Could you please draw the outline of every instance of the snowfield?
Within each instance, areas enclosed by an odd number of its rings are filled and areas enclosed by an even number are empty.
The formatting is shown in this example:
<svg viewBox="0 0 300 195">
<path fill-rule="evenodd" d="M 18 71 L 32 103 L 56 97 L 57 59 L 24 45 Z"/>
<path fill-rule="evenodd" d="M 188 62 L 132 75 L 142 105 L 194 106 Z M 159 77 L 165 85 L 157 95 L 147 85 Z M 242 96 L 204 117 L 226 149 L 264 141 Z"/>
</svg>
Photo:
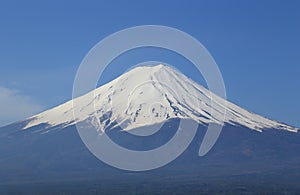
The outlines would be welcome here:
<svg viewBox="0 0 300 195">
<path fill-rule="evenodd" d="M 138 127 L 151 125 L 165 122 L 169 119 L 175 118 L 186 119 L 192 119 L 196 121 L 200 124 L 216 123 L 223 124 L 223 122 L 233 125 L 241 125 L 253 130 L 260 131 L 271 128 L 297 132 L 299 129 L 284 124 L 279 122 L 273 121 L 248 111 L 215 95 L 205 88 L 171 67 L 160 64 L 155 66 L 144 66 L 134 68 L 112 81 L 82 96 L 51 109 L 29 118 L 24 130 L 42 124 L 47 124 L 48 127 L 59 126 L 66 127 L 85 120 L 90 120 L 102 131 L 117 125 L 121 126 L 123 130 L 129 131 Z M 223 114 L 224 110 L 226 110 L 225 119 Z"/>
</svg>

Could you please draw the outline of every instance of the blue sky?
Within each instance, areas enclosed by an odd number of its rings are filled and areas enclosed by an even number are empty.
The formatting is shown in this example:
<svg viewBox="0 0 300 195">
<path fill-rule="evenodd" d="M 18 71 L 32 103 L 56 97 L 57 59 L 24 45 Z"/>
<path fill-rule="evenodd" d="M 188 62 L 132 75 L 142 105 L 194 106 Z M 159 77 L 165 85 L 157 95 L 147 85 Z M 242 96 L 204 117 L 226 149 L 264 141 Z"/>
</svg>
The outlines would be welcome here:
<svg viewBox="0 0 300 195">
<path fill-rule="evenodd" d="M 72 98 L 72 87 L 77 68 L 88 51 L 99 41 L 114 32 L 133 26 L 149 24 L 164 25 L 177 28 L 188 33 L 198 39 L 210 52 L 218 64 L 224 79 L 229 100 L 245 108 L 269 118 L 300 127 L 300 92 L 299 88 L 300 84 L 299 74 L 300 70 L 300 3 L 296 1 L 237 1 L 75 1 L 8 1 L 0 3 L 0 119 L 0 126 L 17 120 L 67 101 Z M 143 59 L 160 58 L 173 55 L 163 55 L 154 51 L 140 51 L 124 59 L 124 63 L 134 62 L 134 56 L 143 56 Z M 120 70 L 110 72 L 104 80 L 109 80 L 120 74 Z M 196 80 L 196 76 L 187 67 L 186 73 Z M 181 61 L 174 56 L 168 63 Z"/>
</svg>

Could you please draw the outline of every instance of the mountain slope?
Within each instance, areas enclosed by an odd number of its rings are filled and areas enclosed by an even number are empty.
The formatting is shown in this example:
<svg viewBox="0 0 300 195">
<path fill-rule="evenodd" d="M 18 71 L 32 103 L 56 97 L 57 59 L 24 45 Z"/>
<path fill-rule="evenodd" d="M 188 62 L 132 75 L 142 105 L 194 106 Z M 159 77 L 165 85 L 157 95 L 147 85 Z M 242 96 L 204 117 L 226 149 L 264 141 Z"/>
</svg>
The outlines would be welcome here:
<svg viewBox="0 0 300 195">
<path fill-rule="evenodd" d="M 245 194 L 259 194 L 276 191 L 284 193 L 289 192 L 294 195 L 298 190 L 291 190 L 299 187 L 300 170 L 299 163 L 300 158 L 298 150 L 300 146 L 299 134 L 287 131 L 281 131 L 269 129 L 261 132 L 253 131 L 246 128 L 229 125 L 225 126 L 216 144 L 210 152 L 204 157 L 199 157 L 198 152 L 201 141 L 206 131 L 206 126 L 199 125 L 197 134 L 187 150 L 178 158 L 168 165 L 152 171 L 134 173 L 113 168 L 100 161 L 89 152 L 80 138 L 74 125 L 63 128 L 51 127 L 47 129 L 48 133 L 38 134 L 45 130 L 45 125 L 39 125 L 23 131 L 19 128 L 25 124 L 21 122 L 0 129 L 0 194 L 18 194 L 23 193 L 36 194 L 48 192 L 71 194 L 108 194 L 128 192 L 129 185 L 133 188 L 130 194 L 135 193 L 135 189 L 147 193 L 149 189 L 156 189 L 159 195 L 163 190 L 167 190 L 171 194 L 179 189 L 184 195 L 190 190 L 206 193 L 208 189 L 213 189 L 222 194 L 224 189 L 235 189 L 236 194 L 243 194 L 242 192 L 250 192 Z M 146 137 L 134 136 L 126 131 L 121 131 L 117 129 L 108 132 L 116 143 L 134 150 L 154 148 L 165 142 L 165 138 L 170 137 L 178 124 L 178 119 L 170 119 L 158 133 Z M 243 187 L 243 191 L 238 190 Z M 240 182 L 244 181 L 243 186 Z"/>
<path fill-rule="evenodd" d="M 94 124 L 102 131 L 116 125 L 120 126 L 125 130 L 131 130 L 138 127 L 162 123 L 170 119 L 180 118 L 181 119 L 192 119 L 196 121 L 200 124 L 216 123 L 221 124 L 223 119 L 223 114 L 224 105 L 227 105 L 224 123 L 239 126 L 243 126 L 250 129 L 260 131 L 264 129 L 279 129 L 295 132 L 299 129 L 271 120 L 250 112 L 219 97 L 213 94 L 205 88 L 190 79 L 178 71 L 170 67 L 161 64 L 154 66 L 146 66 L 134 68 L 112 81 L 102 86 L 87 94 L 65 103 L 59 106 L 27 119 L 27 125 L 22 129 L 26 129 L 43 124 L 47 124 L 47 127 L 59 126 L 66 127 L 85 120 L 92 118 Z M 75 119 L 72 112 L 78 113 Z M 211 112 L 217 113 L 212 117 Z"/>
</svg>

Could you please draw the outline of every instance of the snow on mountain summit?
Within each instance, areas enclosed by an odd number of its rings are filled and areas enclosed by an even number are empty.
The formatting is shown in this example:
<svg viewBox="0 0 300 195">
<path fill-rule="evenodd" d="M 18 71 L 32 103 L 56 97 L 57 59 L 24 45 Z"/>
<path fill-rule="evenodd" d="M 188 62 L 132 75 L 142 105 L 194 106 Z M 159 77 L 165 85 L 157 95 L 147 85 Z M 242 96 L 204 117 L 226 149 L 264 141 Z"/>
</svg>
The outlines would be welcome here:
<svg viewBox="0 0 300 195">
<path fill-rule="evenodd" d="M 143 66 L 134 68 L 108 83 L 82 96 L 27 119 L 28 122 L 24 129 L 46 123 L 48 127 L 59 126 L 65 127 L 92 118 L 100 130 L 103 131 L 109 127 L 120 125 L 125 130 L 130 130 L 139 127 L 162 123 L 170 119 L 178 118 L 183 119 L 192 119 L 201 124 L 215 123 L 222 124 L 223 119 L 222 110 L 226 104 L 226 113 L 224 122 L 233 125 L 241 125 L 257 131 L 261 131 L 266 128 L 273 128 L 297 132 L 298 129 L 263 117 L 248 111 L 219 97 L 173 68 L 161 64 L 154 66 Z M 78 113 L 75 119 L 73 113 Z M 211 115 L 212 110 L 217 114 Z M 212 100 L 214 105 L 212 108 Z"/>
</svg>

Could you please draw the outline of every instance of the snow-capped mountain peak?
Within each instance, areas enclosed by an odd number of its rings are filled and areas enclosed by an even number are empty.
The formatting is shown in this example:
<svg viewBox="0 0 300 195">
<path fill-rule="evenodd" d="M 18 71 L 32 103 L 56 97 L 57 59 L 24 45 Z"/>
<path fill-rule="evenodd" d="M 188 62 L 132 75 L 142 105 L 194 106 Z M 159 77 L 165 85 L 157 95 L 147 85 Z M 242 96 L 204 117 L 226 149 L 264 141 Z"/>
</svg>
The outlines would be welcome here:
<svg viewBox="0 0 300 195">
<path fill-rule="evenodd" d="M 271 120 L 250 112 L 219 97 L 213 94 L 205 88 L 171 67 L 160 64 L 155 66 L 147 66 L 137 67 L 125 73 L 114 80 L 82 96 L 39 114 L 28 119 L 28 124 L 23 128 L 26 129 L 41 124 L 46 124 L 50 127 L 57 126 L 61 126 L 65 127 L 92 118 L 101 131 L 114 126 L 119 125 L 125 130 L 131 130 L 139 127 L 162 123 L 170 119 L 178 118 L 183 119 L 192 119 L 201 124 L 215 123 L 222 124 L 223 120 L 222 110 L 225 103 L 227 105 L 225 119 L 225 123 L 244 126 L 254 130 L 261 131 L 266 128 L 273 128 L 297 132 L 299 129 Z M 74 119 L 73 112 L 78 113 Z M 211 115 L 212 110 L 217 114 Z M 212 108 L 212 100 L 214 105 Z"/>
</svg>

